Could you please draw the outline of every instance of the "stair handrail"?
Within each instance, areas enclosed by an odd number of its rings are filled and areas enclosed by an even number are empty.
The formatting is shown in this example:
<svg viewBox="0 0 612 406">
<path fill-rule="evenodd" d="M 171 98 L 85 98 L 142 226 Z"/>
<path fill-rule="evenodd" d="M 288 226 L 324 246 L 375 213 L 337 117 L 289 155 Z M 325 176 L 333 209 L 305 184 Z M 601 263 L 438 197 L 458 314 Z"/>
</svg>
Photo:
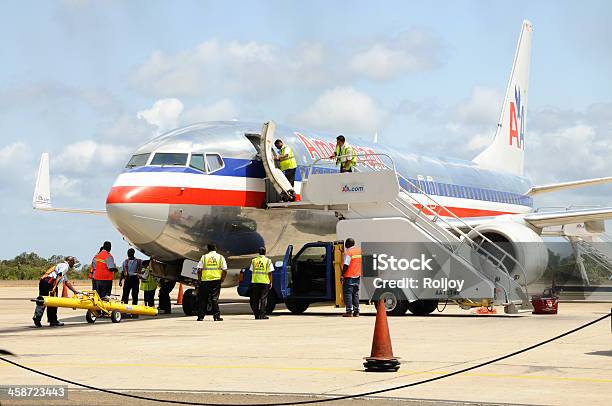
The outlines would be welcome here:
<svg viewBox="0 0 612 406">
<path fill-rule="evenodd" d="M 474 249 L 482 255 L 484 254 L 487 257 L 497 266 L 501 267 L 506 273 L 509 279 L 511 277 L 502 261 L 507 258 L 516 265 L 523 275 L 523 281 L 522 285 L 527 296 L 529 297 L 527 285 L 526 271 L 519 261 L 493 241 L 464 221 L 422 189 L 422 188 L 400 174 L 396 172 L 397 176 L 415 189 L 424 196 L 436 206 L 438 211 L 428 207 L 427 211 L 435 213 L 434 217 L 429 220 L 433 223 L 442 222 L 454 231 L 460 234 L 464 240 L 467 240 Z M 498 258 L 491 255 L 480 248 L 485 241 L 495 247 L 504 257 Z M 470 230 L 467 234 L 454 224 L 450 223 L 444 217 L 439 214 L 441 210 Z M 417 209 L 420 212 L 424 212 L 425 205 L 416 199 L 402 185 L 399 181 L 401 190 L 421 207 Z M 468 234 L 475 234 L 482 239 L 480 243 L 476 243 Z"/>
<path fill-rule="evenodd" d="M 398 179 L 398 184 L 401 192 L 417 204 L 409 208 L 399 195 L 396 201 L 409 210 L 414 213 L 420 218 L 434 225 L 439 225 L 439 220 L 449 228 L 440 227 L 438 228 L 451 234 L 450 229 L 458 234 L 463 238 L 458 238 L 459 245 L 454 244 L 451 252 L 470 262 L 457 253 L 462 244 L 466 242 L 470 247 L 493 263 L 493 265 L 503 270 L 507 277 L 509 283 L 512 278 L 503 262 L 507 258 L 517 266 L 523 276 L 522 286 L 527 297 L 529 297 L 527 282 L 526 271 L 520 262 L 497 244 L 456 215 L 452 211 L 441 204 L 419 186 L 399 173 L 391 156 L 385 153 L 361 153 L 357 154 L 347 154 L 339 156 L 318 158 L 309 165 L 307 173 L 309 178 L 315 165 L 322 161 L 334 161 L 348 156 L 367 157 L 369 158 L 361 161 L 362 165 L 375 171 L 386 170 L 393 171 Z M 403 187 L 400 179 L 408 184 L 436 206 L 437 210 L 430 208 L 430 204 L 424 204 L 412 196 L 410 192 Z M 503 255 L 500 259 L 496 257 L 481 248 L 485 241 L 493 246 Z M 440 211 L 444 211 L 448 217 L 451 217 L 471 231 L 466 233 L 440 215 Z M 374 156 L 387 158 L 391 163 L 390 167 L 380 159 L 378 165 L 371 165 Z M 480 243 L 476 243 L 468 234 L 475 234 L 482 239 Z M 426 206 L 429 213 L 434 213 L 432 218 L 424 212 Z M 360 171 L 357 166 L 355 171 Z M 392 205 L 396 210 L 401 211 Z"/>
</svg>

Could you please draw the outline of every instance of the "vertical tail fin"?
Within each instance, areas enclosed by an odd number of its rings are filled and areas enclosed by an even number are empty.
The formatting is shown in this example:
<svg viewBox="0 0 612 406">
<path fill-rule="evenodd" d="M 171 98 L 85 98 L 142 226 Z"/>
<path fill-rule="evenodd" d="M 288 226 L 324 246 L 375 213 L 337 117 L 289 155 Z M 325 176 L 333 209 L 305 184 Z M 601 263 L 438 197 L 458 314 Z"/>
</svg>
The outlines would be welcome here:
<svg viewBox="0 0 612 406">
<path fill-rule="evenodd" d="M 518 175 L 523 175 L 525 140 L 525 131 L 531 47 L 533 27 L 529 21 L 525 20 L 522 25 L 517 47 L 500 117 L 493 142 L 472 161 L 484 168 L 503 171 Z"/>
</svg>

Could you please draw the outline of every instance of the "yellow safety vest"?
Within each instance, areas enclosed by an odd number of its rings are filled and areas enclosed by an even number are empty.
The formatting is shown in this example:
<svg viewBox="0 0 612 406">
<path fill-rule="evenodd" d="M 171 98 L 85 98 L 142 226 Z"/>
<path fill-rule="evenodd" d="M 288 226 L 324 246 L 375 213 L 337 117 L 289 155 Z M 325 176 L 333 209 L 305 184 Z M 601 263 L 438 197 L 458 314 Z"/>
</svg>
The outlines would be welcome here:
<svg viewBox="0 0 612 406">
<path fill-rule="evenodd" d="M 150 269 L 146 269 L 147 274 L 147 278 L 141 280 L 140 285 L 140 289 L 143 291 L 149 291 L 157 289 L 157 282 Z"/>
<path fill-rule="evenodd" d="M 280 158 L 279 162 L 279 166 L 281 171 L 285 171 L 285 170 L 297 168 L 296 160 L 293 152 L 291 148 L 286 145 L 283 145 L 279 152 L 280 155 L 287 155 L 286 157 Z"/>
<path fill-rule="evenodd" d="M 251 265 L 252 275 L 251 283 L 257 283 L 270 284 L 270 276 L 269 274 L 272 270 L 272 263 L 270 259 L 264 256 L 260 256 L 255 257 L 252 261 Z"/>
<path fill-rule="evenodd" d="M 355 154 L 353 152 L 353 148 L 346 141 L 342 147 L 336 145 L 335 154 L 336 158 L 336 164 L 342 164 L 348 169 L 354 167 L 356 164 L 357 159 Z M 343 163 L 342 163 L 342 159 L 345 159 L 347 155 L 351 155 L 351 159 Z"/>
<path fill-rule="evenodd" d="M 209 281 L 220 280 L 222 276 L 222 268 L 221 270 L 222 256 L 215 252 L 211 252 L 206 254 L 202 257 L 202 261 L 204 265 L 202 272 L 202 281 Z"/>
</svg>

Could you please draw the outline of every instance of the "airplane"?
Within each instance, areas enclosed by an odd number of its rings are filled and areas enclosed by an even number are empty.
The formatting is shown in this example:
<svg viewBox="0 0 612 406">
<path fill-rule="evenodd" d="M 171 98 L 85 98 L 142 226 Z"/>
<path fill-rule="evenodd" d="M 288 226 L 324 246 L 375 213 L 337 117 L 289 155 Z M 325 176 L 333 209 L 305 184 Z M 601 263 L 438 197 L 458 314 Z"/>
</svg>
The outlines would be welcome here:
<svg viewBox="0 0 612 406">
<path fill-rule="evenodd" d="M 278 192 L 288 188 L 287 181 L 275 165 L 271 147 L 276 137 L 293 148 L 298 165 L 295 188 L 299 200 L 303 182 L 311 166 L 316 166 L 334 153 L 336 132 L 311 131 L 282 125 L 235 121 L 214 121 L 194 124 L 159 135 L 137 148 L 108 193 L 105 210 L 91 210 L 56 208 L 51 205 L 48 154 L 42 156 L 33 201 L 34 209 L 41 210 L 106 215 L 128 243 L 152 258 L 154 273 L 168 280 L 189 283 L 195 262 L 199 260 L 208 243 L 215 243 L 228 260 L 228 267 L 236 270 L 247 264 L 260 246 L 266 246 L 272 260 L 282 259 L 289 244 L 297 245 L 313 241 L 334 239 L 339 219 L 333 211 L 299 209 L 271 209 L 269 203 L 278 201 Z M 580 223 L 583 229 L 596 234 L 605 232 L 604 220 L 612 218 L 612 207 L 541 212 L 533 208 L 533 195 L 612 182 L 612 177 L 582 180 L 546 185 L 535 185 L 524 175 L 524 154 L 528 140 L 526 128 L 529 70 L 533 27 L 529 21 L 523 21 L 499 120 L 491 144 L 471 160 L 431 156 L 345 134 L 348 141 L 363 158 L 356 167 L 379 165 L 382 155 L 391 157 L 401 178 L 425 191 L 456 216 L 497 242 L 532 242 L 539 254 L 546 253 L 543 237 L 550 230 Z M 527 284 L 536 281 L 544 272 L 547 263 L 525 261 Z M 239 274 L 230 271 L 224 287 L 236 285 Z M 416 195 L 420 193 L 404 185 L 404 192 Z M 328 162 L 327 170 L 336 171 Z"/>
</svg>

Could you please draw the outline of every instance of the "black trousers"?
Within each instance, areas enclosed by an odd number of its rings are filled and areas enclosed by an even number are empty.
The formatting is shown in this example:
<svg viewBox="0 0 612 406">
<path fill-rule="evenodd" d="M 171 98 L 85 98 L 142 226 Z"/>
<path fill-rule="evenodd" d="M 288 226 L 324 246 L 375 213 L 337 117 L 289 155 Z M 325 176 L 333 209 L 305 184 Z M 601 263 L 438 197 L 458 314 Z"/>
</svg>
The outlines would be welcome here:
<svg viewBox="0 0 612 406">
<path fill-rule="evenodd" d="M 252 283 L 251 293 L 250 300 L 250 305 L 254 315 L 257 319 L 261 318 L 266 315 L 267 297 L 270 289 L 270 285 L 266 283 Z"/>
<path fill-rule="evenodd" d="M 215 280 L 213 281 L 205 281 L 201 282 L 198 291 L 198 317 L 200 318 L 204 317 L 206 313 L 212 314 L 215 319 L 220 318 L 220 311 L 218 302 L 221 288 L 221 280 Z M 210 312 L 207 311 L 210 306 Z"/>
<path fill-rule="evenodd" d="M 122 302 L 126 304 L 128 303 L 130 292 L 132 296 L 132 305 L 138 305 L 138 299 L 140 280 L 137 275 L 130 275 L 124 282 L 123 287 Z"/>
<path fill-rule="evenodd" d="M 159 309 L 167 313 L 171 313 L 171 304 L 170 293 L 175 286 L 176 282 L 167 280 L 161 280 L 159 284 L 159 291 L 158 295 L 159 299 L 159 303 L 158 305 Z"/>
<path fill-rule="evenodd" d="M 296 170 L 298 168 L 294 168 L 292 169 L 288 169 L 283 172 L 288 181 L 290 182 L 291 186 L 294 186 Z"/>
<path fill-rule="evenodd" d="M 49 282 L 45 279 L 39 281 L 39 296 L 49 296 L 50 292 L 52 296 L 58 296 L 58 291 L 57 286 L 53 289 L 54 282 Z M 47 319 L 49 323 L 54 323 L 58 322 L 57 313 L 57 307 L 46 307 L 47 313 Z M 37 305 L 35 310 L 34 317 L 39 320 L 41 320 L 45 310 L 45 306 Z"/>
<path fill-rule="evenodd" d="M 103 298 L 111 295 L 112 291 L 112 287 L 113 281 L 111 280 L 95 280 L 95 284 L 96 290 L 101 298 Z"/>
<path fill-rule="evenodd" d="M 95 279 L 92 278 L 91 280 L 92 284 L 92 290 L 96 290 L 96 283 Z"/>
<path fill-rule="evenodd" d="M 154 304 L 155 290 L 150 290 L 148 291 L 144 291 L 144 301 L 146 306 L 154 307 Z"/>
</svg>

